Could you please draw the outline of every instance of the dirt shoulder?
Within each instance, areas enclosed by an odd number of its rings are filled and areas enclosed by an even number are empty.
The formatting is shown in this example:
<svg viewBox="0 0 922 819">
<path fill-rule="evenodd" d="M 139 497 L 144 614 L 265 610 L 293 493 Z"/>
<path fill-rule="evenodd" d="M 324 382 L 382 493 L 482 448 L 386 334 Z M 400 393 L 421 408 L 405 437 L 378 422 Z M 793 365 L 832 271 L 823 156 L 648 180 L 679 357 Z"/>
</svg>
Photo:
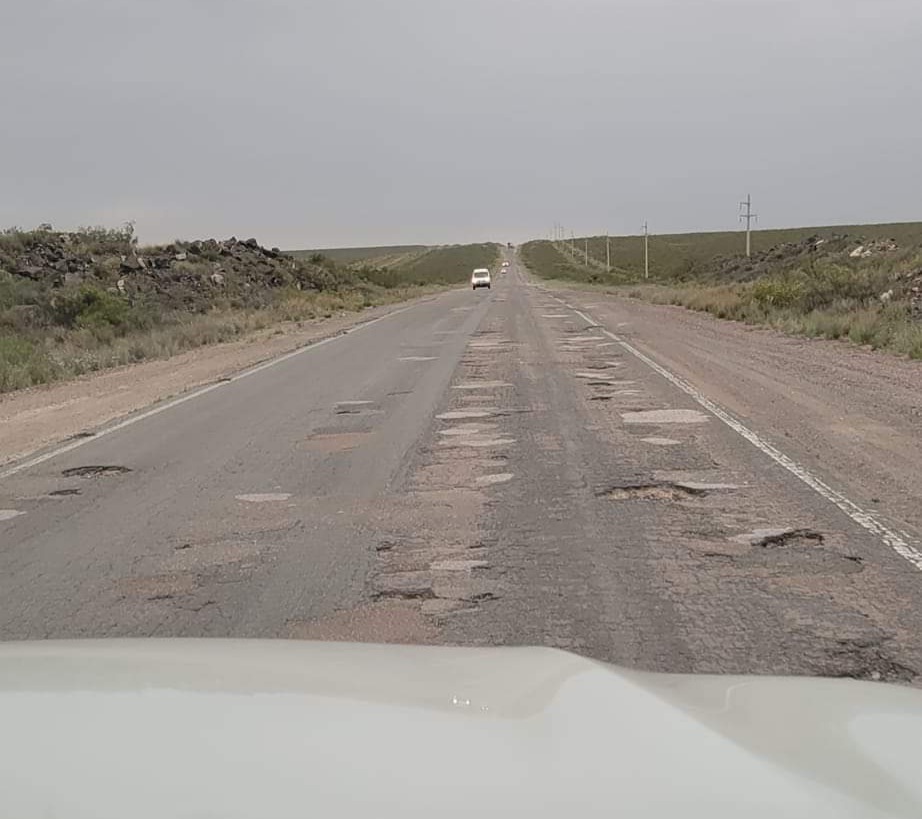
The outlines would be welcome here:
<svg viewBox="0 0 922 819">
<path fill-rule="evenodd" d="M 371 308 L 355 313 L 340 313 L 328 319 L 282 324 L 238 341 L 202 347 L 167 359 L 149 361 L 105 371 L 71 381 L 43 386 L 0 395 L 0 465 L 14 461 L 51 444 L 62 441 L 163 400 L 227 376 L 253 365 L 330 336 L 339 334 L 359 324 L 435 297 L 430 294 L 407 302 Z"/>
<path fill-rule="evenodd" d="M 906 528 L 914 538 L 922 538 L 922 484 L 919 479 L 922 462 L 922 363 L 842 342 L 791 337 L 776 331 L 724 320 L 679 307 L 656 305 L 584 289 L 554 289 L 571 302 L 693 385 L 784 451 L 866 508 Z"/>
</svg>

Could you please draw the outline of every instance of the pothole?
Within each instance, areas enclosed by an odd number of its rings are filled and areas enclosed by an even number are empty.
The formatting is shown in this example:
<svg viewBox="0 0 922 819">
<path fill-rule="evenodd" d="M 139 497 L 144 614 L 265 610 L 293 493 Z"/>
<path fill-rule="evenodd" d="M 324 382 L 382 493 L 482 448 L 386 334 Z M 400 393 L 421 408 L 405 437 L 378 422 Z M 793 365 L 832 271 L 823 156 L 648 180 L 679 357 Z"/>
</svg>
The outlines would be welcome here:
<svg viewBox="0 0 922 819">
<path fill-rule="evenodd" d="M 421 599 L 432 599 L 436 596 L 432 588 L 432 578 L 428 572 L 414 571 L 379 574 L 374 581 L 374 599 L 392 598 L 412 600 Z"/>
<path fill-rule="evenodd" d="M 118 465 L 85 465 L 62 470 L 61 475 L 65 477 L 95 477 L 107 475 L 131 473 L 131 468 Z"/>
<path fill-rule="evenodd" d="M 64 439 L 64 440 L 69 441 L 90 438 L 95 437 L 96 433 L 87 431 L 83 431 L 74 434 Z"/>
<path fill-rule="evenodd" d="M 824 542 L 824 535 L 819 532 L 806 528 L 767 528 L 755 530 L 730 539 L 734 541 L 755 547 L 767 548 L 778 547 L 791 547 L 819 545 Z"/>
<path fill-rule="evenodd" d="M 706 496 L 711 490 L 695 485 L 670 482 L 649 482 L 647 483 L 626 484 L 607 488 L 597 493 L 600 497 L 604 497 L 611 500 L 658 500 L 675 501 Z"/>
<path fill-rule="evenodd" d="M 368 438 L 370 432 L 344 432 L 340 433 L 324 433 L 315 435 L 305 439 L 301 442 L 301 446 L 305 448 L 327 452 L 347 451 L 356 448 Z"/>
<path fill-rule="evenodd" d="M 49 496 L 57 497 L 62 496 L 72 496 L 81 494 L 81 490 L 76 488 L 66 488 L 64 489 L 53 490 L 48 493 Z"/>
</svg>

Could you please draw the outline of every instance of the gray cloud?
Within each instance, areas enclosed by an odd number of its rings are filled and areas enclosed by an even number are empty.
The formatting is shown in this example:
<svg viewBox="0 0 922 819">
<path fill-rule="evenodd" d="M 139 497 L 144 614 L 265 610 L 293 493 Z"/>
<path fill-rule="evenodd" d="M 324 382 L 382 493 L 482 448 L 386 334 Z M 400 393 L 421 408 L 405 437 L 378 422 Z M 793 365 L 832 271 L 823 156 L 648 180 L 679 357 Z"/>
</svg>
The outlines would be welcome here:
<svg viewBox="0 0 922 819">
<path fill-rule="evenodd" d="M 644 217 L 659 231 L 734 227 L 737 200 L 751 190 L 763 225 L 918 219 L 919 162 L 922 5 L 914 0 L 369 0 L 29 0 L 5 6 L 0 47 L 4 123 L 0 133 L 0 223 L 29 226 L 45 220 L 61 226 L 135 219 L 145 241 L 197 235 L 255 234 L 267 243 L 289 246 L 522 239 L 543 234 L 557 220 L 580 232 L 634 232 Z"/>
</svg>

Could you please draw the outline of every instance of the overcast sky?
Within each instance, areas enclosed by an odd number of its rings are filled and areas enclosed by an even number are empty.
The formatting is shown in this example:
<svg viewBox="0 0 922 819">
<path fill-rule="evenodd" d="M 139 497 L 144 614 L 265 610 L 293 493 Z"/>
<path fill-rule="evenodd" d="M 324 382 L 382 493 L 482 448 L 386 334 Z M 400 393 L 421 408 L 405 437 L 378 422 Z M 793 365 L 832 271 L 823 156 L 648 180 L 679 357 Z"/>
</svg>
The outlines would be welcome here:
<svg viewBox="0 0 922 819">
<path fill-rule="evenodd" d="M 556 220 L 579 233 L 635 233 L 645 217 L 655 232 L 735 228 L 738 201 L 751 191 L 761 227 L 921 219 L 922 208 L 922 2 L 918 0 L 4 0 L 0 25 L 0 225 L 67 227 L 135 221 L 143 242 L 235 234 L 288 248 L 373 244 L 522 240 L 546 234 Z"/>
</svg>

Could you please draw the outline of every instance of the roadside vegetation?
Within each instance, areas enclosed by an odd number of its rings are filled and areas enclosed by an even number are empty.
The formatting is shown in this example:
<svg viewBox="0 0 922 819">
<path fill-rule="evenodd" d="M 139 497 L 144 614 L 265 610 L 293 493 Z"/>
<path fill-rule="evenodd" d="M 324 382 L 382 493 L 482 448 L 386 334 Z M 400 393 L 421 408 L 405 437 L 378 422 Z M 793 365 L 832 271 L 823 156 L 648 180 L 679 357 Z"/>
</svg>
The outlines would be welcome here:
<svg viewBox="0 0 922 819">
<path fill-rule="evenodd" d="M 922 359 L 922 224 L 854 226 L 759 232 L 754 235 L 754 252 L 750 259 L 739 253 L 741 233 L 691 234 L 686 236 L 650 237 L 651 278 L 644 281 L 642 237 L 612 238 L 612 271 L 606 270 L 604 237 L 590 240 L 590 258 L 586 264 L 584 239 L 570 243 L 530 242 L 523 247 L 523 260 L 536 275 L 609 288 L 623 295 L 658 303 L 676 305 L 751 324 L 771 326 L 791 334 L 839 339 Z"/>
<path fill-rule="evenodd" d="M 463 246 L 449 251 L 426 251 L 427 264 L 406 269 L 343 264 L 316 252 L 303 259 L 260 246 L 255 239 L 179 242 L 161 246 L 139 247 L 131 227 L 120 229 L 87 228 L 65 234 L 45 226 L 29 231 L 12 229 L 0 232 L 0 393 L 152 358 L 163 358 L 204 345 L 236 339 L 284 322 L 300 322 L 401 300 L 460 281 L 461 265 L 499 254 L 496 245 Z"/>
</svg>

